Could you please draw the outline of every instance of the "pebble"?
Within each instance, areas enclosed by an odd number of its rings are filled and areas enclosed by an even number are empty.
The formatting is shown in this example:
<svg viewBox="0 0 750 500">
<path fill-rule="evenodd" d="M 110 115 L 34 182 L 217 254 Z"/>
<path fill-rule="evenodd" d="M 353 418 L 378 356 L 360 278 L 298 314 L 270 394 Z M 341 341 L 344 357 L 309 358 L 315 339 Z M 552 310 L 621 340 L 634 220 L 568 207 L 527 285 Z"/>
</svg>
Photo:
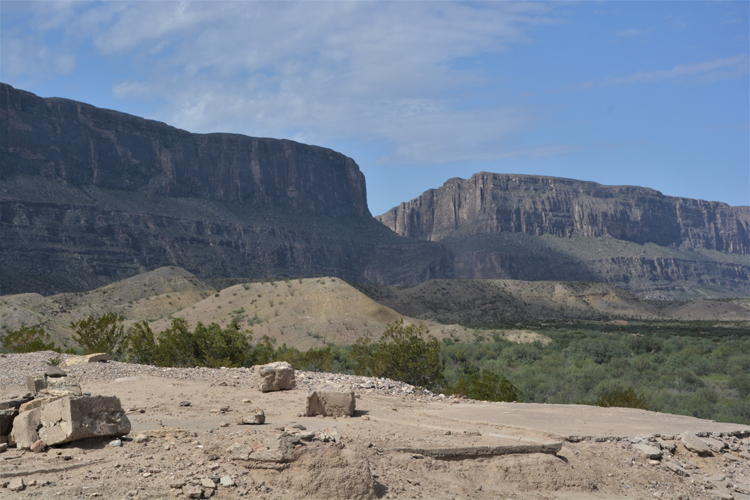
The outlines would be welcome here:
<svg viewBox="0 0 750 500">
<path fill-rule="evenodd" d="M 116 440 L 114 440 L 109 443 L 109 446 L 114 447 L 122 447 L 123 443 L 122 444 L 122 440 L 118 439 Z"/>
</svg>

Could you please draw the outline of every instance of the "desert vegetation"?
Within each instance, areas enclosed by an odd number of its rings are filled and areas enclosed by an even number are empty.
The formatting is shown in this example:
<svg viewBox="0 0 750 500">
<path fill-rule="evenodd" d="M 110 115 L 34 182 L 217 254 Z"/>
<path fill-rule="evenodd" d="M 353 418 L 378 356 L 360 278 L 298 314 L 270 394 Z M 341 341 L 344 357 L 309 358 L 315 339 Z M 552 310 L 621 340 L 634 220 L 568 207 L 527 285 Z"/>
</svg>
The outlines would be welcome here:
<svg viewBox="0 0 750 500">
<path fill-rule="evenodd" d="M 284 344 L 277 346 L 276 340 L 265 335 L 254 342 L 251 332 L 242 330 L 235 321 L 223 328 L 214 323 L 205 326 L 199 322 L 192 330 L 184 320 L 175 317 L 169 328 L 155 334 L 145 320 L 135 324 L 124 333 L 120 316 L 89 317 L 75 324 L 80 352 L 109 351 L 118 360 L 161 366 L 246 366 L 284 360 L 301 370 L 346 373 L 391 378 L 434 391 L 484 400 L 631 407 L 692 416 L 726 422 L 750 423 L 750 332 L 744 324 L 696 322 L 574 322 L 513 324 L 514 328 L 530 329 L 552 341 L 523 343 L 512 342 L 477 328 L 473 343 L 455 341 L 448 337 L 439 342 L 424 325 L 406 325 L 401 321 L 389 324 L 379 338 L 364 336 L 352 345 L 330 345 L 305 351 Z M 2 345 L 5 352 L 61 351 L 41 328 L 24 328 L 4 335 Z"/>
</svg>

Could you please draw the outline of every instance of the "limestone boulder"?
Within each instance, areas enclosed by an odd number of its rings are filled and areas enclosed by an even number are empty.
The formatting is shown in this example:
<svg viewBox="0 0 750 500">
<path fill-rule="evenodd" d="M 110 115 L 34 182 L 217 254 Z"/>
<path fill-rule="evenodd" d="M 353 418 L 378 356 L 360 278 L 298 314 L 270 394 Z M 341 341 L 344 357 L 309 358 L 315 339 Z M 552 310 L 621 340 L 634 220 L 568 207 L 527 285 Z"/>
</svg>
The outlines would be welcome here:
<svg viewBox="0 0 750 500">
<path fill-rule="evenodd" d="M 653 446 L 651 446 L 645 443 L 638 443 L 634 445 L 633 444 L 633 448 L 641 452 L 646 458 L 654 460 L 659 460 L 662 456 L 662 450 Z"/>
<path fill-rule="evenodd" d="M 131 425 L 122 408 L 119 398 L 112 396 L 67 396 L 35 409 L 21 413 L 14 422 L 12 436 L 18 448 L 29 448 L 40 438 L 49 446 L 92 437 L 124 435 L 130 433 Z"/>
<path fill-rule="evenodd" d="M 265 412 L 261 409 L 255 409 L 252 413 L 244 415 L 238 417 L 237 423 L 241 425 L 259 425 L 265 423 Z"/>
<path fill-rule="evenodd" d="M 292 389 L 296 387 L 295 371 L 289 363 L 281 361 L 268 364 L 255 366 L 255 378 L 258 388 L 261 392 L 265 392 Z"/>
<path fill-rule="evenodd" d="M 329 416 L 353 416 L 355 409 L 355 395 L 353 391 L 349 390 L 333 390 L 319 389 L 308 392 L 305 413 L 306 416 L 314 416 L 318 415 Z"/>
</svg>

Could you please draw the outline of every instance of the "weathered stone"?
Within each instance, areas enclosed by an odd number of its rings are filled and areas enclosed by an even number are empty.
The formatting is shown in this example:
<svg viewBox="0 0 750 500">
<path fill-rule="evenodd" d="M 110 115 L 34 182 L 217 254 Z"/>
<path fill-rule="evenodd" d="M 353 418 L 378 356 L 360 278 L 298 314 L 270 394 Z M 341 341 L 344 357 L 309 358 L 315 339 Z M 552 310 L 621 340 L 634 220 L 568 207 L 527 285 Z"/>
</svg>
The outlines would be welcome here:
<svg viewBox="0 0 750 500">
<path fill-rule="evenodd" d="M 744 451 L 739 453 L 739 457 L 746 460 L 750 460 L 750 453 Z"/>
<path fill-rule="evenodd" d="M 308 392 L 305 413 L 306 416 L 314 416 L 318 415 L 329 416 L 353 416 L 355 408 L 355 396 L 353 391 L 332 391 L 319 389 Z"/>
<path fill-rule="evenodd" d="M 64 377 L 68 376 L 67 373 L 60 368 L 56 366 L 48 366 L 45 371 L 45 374 L 47 378 L 55 378 Z"/>
<path fill-rule="evenodd" d="M 690 476 L 690 473 L 685 469 L 679 465 L 673 462 L 669 462 L 665 465 L 667 469 L 678 474 L 686 477 Z"/>
<path fill-rule="evenodd" d="M 226 451 L 229 456 L 234 459 L 259 462 L 265 462 L 284 463 L 293 460 L 293 454 L 295 437 L 285 432 L 278 434 L 254 435 L 243 440 L 233 443 Z"/>
<path fill-rule="evenodd" d="M 29 448 L 37 439 L 42 439 L 49 445 L 53 445 L 98 436 L 118 436 L 130 433 L 130 423 L 123 411 L 119 399 L 113 396 L 75 396 L 63 398 L 36 409 L 19 414 L 14 424 L 12 436 L 19 448 Z"/>
<path fill-rule="evenodd" d="M 80 364 L 100 362 L 105 362 L 111 359 L 109 353 L 97 353 L 87 355 L 74 357 L 66 359 L 63 363 L 66 367 L 74 366 Z"/>
<path fill-rule="evenodd" d="M 707 445 L 708 445 L 711 450 L 715 452 L 720 452 L 728 447 L 727 444 L 722 441 L 716 439 L 710 438 L 699 438 Z"/>
<path fill-rule="evenodd" d="M 292 389 L 296 387 L 295 371 L 289 363 L 282 361 L 268 364 L 255 366 L 255 378 L 258 388 L 261 392 L 265 392 Z"/>
<path fill-rule="evenodd" d="M 39 397 L 21 405 L 19 408 L 19 412 L 21 413 L 35 409 L 62 398 L 64 396 L 49 396 L 47 397 Z"/>
<path fill-rule="evenodd" d="M 39 439 L 30 446 L 30 451 L 36 453 L 38 453 L 44 451 L 47 447 L 47 445 L 43 440 Z"/>
<path fill-rule="evenodd" d="M 667 451 L 671 453 L 674 453 L 676 449 L 676 444 L 677 443 L 672 440 L 667 440 L 657 439 L 656 441 L 657 443 L 662 449 Z"/>
<path fill-rule="evenodd" d="M 202 478 L 200 482 L 201 487 L 206 488 L 216 488 L 216 484 L 210 479 L 206 478 Z"/>
<path fill-rule="evenodd" d="M 740 458 L 735 455 L 731 453 L 728 452 L 723 454 L 723 458 L 727 461 L 731 462 L 735 462 L 740 460 Z"/>
<path fill-rule="evenodd" d="M 694 434 L 690 432 L 686 432 L 681 435 L 681 441 L 685 447 L 687 449 L 696 453 L 700 456 L 711 456 L 712 454 L 711 450 L 707 444 L 700 438 L 699 438 Z"/>
<path fill-rule="evenodd" d="M 661 458 L 662 454 L 661 450 L 655 447 L 648 445 L 644 443 L 639 443 L 634 445 L 633 444 L 633 449 L 637 450 L 644 454 L 648 459 L 656 460 Z"/>
<path fill-rule="evenodd" d="M 26 486 L 22 478 L 15 478 L 10 481 L 8 488 L 12 491 L 16 492 L 24 490 Z"/>
<path fill-rule="evenodd" d="M 6 410 L 0 410 L 0 435 L 8 435 L 11 431 L 13 424 L 14 420 L 19 412 L 17 409 L 8 409 Z"/>
<path fill-rule="evenodd" d="M 184 487 L 186 483 L 184 480 L 174 480 L 170 482 L 170 488 L 173 488 L 178 489 Z"/>
<path fill-rule="evenodd" d="M 46 378 L 44 373 L 39 373 L 35 374 L 27 375 L 27 388 L 32 394 L 36 394 L 42 389 L 46 388 Z"/>
<path fill-rule="evenodd" d="M 203 491 L 197 486 L 188 484 L 182 487 L 182 491 L 184 495 L 188 498 L 201 498 Z"/>
<path fill-rule="evenodd" d="M 224 487 L 231 487 L 235 486 L 235 483 L 231 476 L 222 476 L 220 480 L 220 484 Z"/>
<path fill-rule="evenodd" d="M 265 423 L 265 415 L 263 409 L 255 409 L 251 415 L 243 415 L 238 417 L 238 424 L 257 425 Z"/>
</svg>

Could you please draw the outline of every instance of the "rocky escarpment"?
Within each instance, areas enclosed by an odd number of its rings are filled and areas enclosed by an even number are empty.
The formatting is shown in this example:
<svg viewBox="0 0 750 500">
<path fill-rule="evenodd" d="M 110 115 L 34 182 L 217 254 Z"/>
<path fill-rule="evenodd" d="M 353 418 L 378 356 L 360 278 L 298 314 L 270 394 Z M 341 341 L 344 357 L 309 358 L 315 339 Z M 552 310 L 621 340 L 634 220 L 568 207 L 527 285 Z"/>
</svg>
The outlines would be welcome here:
<svg viewBox="0 0 750 500">
<path fill-rule="evenodd" d="M 518 232 L 530 235 L 539 235 L 600 237 L 606 235 L 619 239 L 643 244 L 649 242 L 660 246 L 709 249 L 738 254 L 750 254 L 750 207 L 732 207 L 723 203 L 665 196 L 652 189 L 634 186 L 606 186 L 591 182 L 541 176 L 483 173 L 476 174 L 467 180 L 456 178 L 448 180 L 441 188 L 428 190 L 419 197 L 392 209 L 376 218 L 400 235 L 439 242 L 462 228 L 472 234 L 498 232 Z"/>
<path fill-rule="evenodd" d="M 468 180 L 451 179 L 438 189 L 429 190 L 410 202 L 403 204 L 376 218 L 396 233 L 418 239 L 442 242 L 454 253 L 454 277 L 477 279 L 568 280 L 589 280 L 615 283 L 648 298 L 659 299 L 742 296 L 750 295 L 750 208 L 732 207 L 722 203 L 665 196 L 652 189 L 629 186 L 605 186 L 594 183 L 549 177 L 479 173 Z"/>
<path fill-rule="evenodd" d="M 254 138 L 233 134 L 194 134 L 160 123 L 64 99 L 46 99 L 0 83 L 0 294 L 27 292 L 48 293 L 85 290 L 165 265 L 181 266 L 200 277 L 327 276 L 387 283 L 416 283 L 431 277 L 450 276 L 452 260 L 443 246 L 398 237 L 374 220 L 367 209 L 365 179 L 354 160 L 331 150 L 284 140 Z M 395 270 L 388 263 L 399 255 L 408 254 L 407 265 Z"/>
</svg>

